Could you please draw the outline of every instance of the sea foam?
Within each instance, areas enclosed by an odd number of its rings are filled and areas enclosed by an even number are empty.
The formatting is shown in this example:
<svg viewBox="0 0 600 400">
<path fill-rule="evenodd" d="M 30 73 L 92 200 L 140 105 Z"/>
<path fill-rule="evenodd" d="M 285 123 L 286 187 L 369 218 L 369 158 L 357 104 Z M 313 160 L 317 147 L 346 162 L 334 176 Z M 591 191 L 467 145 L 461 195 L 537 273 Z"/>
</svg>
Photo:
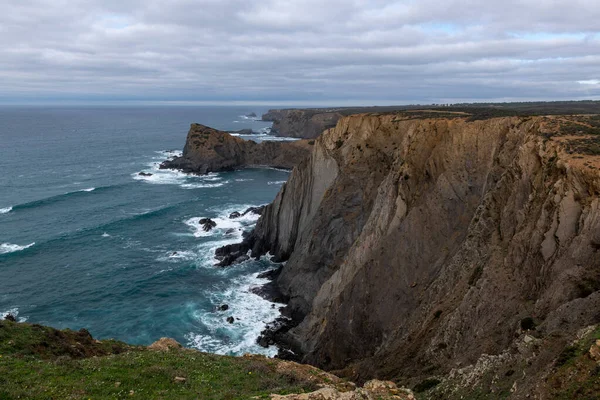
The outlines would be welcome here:
<svg viewBox="0 0 600 400">
<path fill-rule="evenodd" d="M 0 311 L 0 320 L 4 320 L 9 314 L 13 316 L 17 319 L 18 322 L 25 322 L 27 321 L 27 317 L 18 317 L 19 312 L 18 308 L 14 308 L 4 311 Z"/>
<path fill-rule="evenodd" d="M 207 312 L 203 310 L 198 310 L 192 315 L 208 329 L 208 334 L 202 334 L 191 332 L 186 335 L 189 346 L 204 351 L 220 354 L 230 354 L 237 355 L 248 352 L 274 356 L 277 352 L 276 347 L 264 348 L 256 344 L 256 339 L 264 329 L 266 324 L 280 316 L 277 304 L 264 299 L 250 291 L 253 287 L 266 284 L 268 279 L 258 278 L 259 273 L 255 273 L 248 276 L 243 276 L 233 280 L 224 291 L 216 291 L 210 296 L 211 303 L 215 306 L 222 304 L 229 304 L 229 310 L 222 312 Z M 226 321 L 228 317 L 234 317 L 234 322 L 230 324 Z"/>
<path fill-rule="evenodd" d="M 12 207 L 7 207 L 5 208 L 0 208 L 0 214 L 4 214 L 8 213 L 12 211 Z"/>
<path fill-rule="evenodd" d="M 0 254 L 5 254 L 24 250 L 35 245 L 35 242 L 22 246 L 20 245 L 5 243 L 0 244 Z"/>
</svg>

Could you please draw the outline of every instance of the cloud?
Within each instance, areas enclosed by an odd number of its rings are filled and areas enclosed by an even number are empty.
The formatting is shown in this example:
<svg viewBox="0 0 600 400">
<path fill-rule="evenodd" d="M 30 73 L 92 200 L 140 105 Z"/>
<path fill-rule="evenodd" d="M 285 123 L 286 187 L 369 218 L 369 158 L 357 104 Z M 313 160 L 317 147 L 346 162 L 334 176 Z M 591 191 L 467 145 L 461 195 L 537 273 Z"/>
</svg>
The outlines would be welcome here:
<svg viewBox="0 0 600 400">
<path fill-rule="evenodd" d="M 507 0 L 500 2 L 463 1 L 313 0 L 172 0 L 168 2 L 153 0 L 0 0 L 0 102 L 51 101 L 55 100 L 252 101 L 276 102 L 286 100 L 325 102 L 347 101 L 422 102 L 600 98 L 599 72 L 600 68 L 600 37 L 598 25 L 600 10 L 595 0 Z"/>
</svg>

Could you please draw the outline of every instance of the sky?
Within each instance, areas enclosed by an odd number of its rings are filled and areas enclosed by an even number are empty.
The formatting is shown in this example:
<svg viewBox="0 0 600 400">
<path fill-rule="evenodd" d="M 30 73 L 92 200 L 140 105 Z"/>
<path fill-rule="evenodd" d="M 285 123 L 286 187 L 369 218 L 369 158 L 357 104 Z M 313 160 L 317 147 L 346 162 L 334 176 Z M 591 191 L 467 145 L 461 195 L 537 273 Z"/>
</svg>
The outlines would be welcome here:
<svg viewBox="0 0 600 400">
<path fill-rule="evenodd" d="M 0 104 L 54 103 L 271 104 L 357 105 L 584 99 L 600 99 L 600 1 L 596 0 L 461 0 L 260 0 L 0 0 Z"/>
</svg>

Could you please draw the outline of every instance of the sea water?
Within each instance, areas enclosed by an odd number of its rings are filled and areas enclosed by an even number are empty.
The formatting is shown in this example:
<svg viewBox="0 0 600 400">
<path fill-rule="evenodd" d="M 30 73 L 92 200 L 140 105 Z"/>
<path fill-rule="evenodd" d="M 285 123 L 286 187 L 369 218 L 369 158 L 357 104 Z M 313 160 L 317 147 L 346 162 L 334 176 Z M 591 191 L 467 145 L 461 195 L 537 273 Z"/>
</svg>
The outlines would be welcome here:
<svg viewBox="0 0 600 400">
<path fill-rule="evenodd" d="M 185 345 L 209 352 L 232 354 L 274 352 L 257 346 L 255 340 L 265 324 L 278 316 L 278 306 L 250 292 L 251 287 L 266 283 L 257 275 L 274 266 L 265 258 L 225 268 L 215 267 L 214 250 L 223 245 L 240 241 L 243 232 L 251 229 L 259 216 L 250 214 L 238 219 L 229 219 L 230 213 L 271 202 L 289 173 L 274 169 L 250 169 L 199 176 L 158 169 L 158 163 L 181 152 L 190 123 L 196 122 L 224 130 L 250 128 L 262 134 L 243 137 L 249 140 L 278 140 L 267 133 L 270 124 L 244 116 L 252 112 L 259 114 L 267 109 L 247 107 L 1 107 L 0 112 L 0 317 L 12 312 L 20 320 L 61 328 L 88 329 L 96 338 L 114 338 L 135 344 L 148 344 L 162 337 L 172 337 Z M 204 233 L 197 221 L 208 216 L 218 224 L 214 230 Z M 223 303 L 230 307 L 225 311 L 216 310 Z M 153 174 L 142 177 L 139 172 Z"/>
</svg>

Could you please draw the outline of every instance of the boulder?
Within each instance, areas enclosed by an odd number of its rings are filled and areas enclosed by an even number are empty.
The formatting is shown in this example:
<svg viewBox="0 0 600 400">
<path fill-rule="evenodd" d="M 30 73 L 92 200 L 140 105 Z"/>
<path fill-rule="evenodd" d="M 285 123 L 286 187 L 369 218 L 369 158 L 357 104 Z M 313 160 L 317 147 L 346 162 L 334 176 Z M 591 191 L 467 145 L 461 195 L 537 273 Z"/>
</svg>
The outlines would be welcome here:
<svg viewBox="0 0 600 400">
<path fill-rule="evenodd" d="M 143 172 L 139 172 L 138 175 L 141 176 L 146 176 L 146 177 L 154 175 L 151 173 Z"/>
<path fill-rule="evenodd" d="M 163 337 L 149 346 L 147 347 L 151 350 L 158 351 L 169 351 L 172 349 L 177 349 L 182 347 L 182 345 L 180 344 L 175 340 L 171 338 L 167 338 Z"/>
<path fill-rule="evenodd" d="M 253 214 L 258 215 L 262 215 L 263 212 L 266 206 L 264 204 L 263 206 L 253 207 L 248 208 L 248 209 L 243 212 L 242 216 L 244 216 L 250 213 Z"/>
<path fill-rule="evenodd" d="M 238 212 L 236 211 L 232 213 L 229 216 L 230 219 L 233 219 L 238 218 L 242 215 Z"/>
<path fill-rule="evenodd" d="M 209 218 L 203 218 L 199 220 L 199 224 L 203 226 L 203 230 L 206 232 L 208 232 L 217 226 L 216 222 Z"/>
</svg>

